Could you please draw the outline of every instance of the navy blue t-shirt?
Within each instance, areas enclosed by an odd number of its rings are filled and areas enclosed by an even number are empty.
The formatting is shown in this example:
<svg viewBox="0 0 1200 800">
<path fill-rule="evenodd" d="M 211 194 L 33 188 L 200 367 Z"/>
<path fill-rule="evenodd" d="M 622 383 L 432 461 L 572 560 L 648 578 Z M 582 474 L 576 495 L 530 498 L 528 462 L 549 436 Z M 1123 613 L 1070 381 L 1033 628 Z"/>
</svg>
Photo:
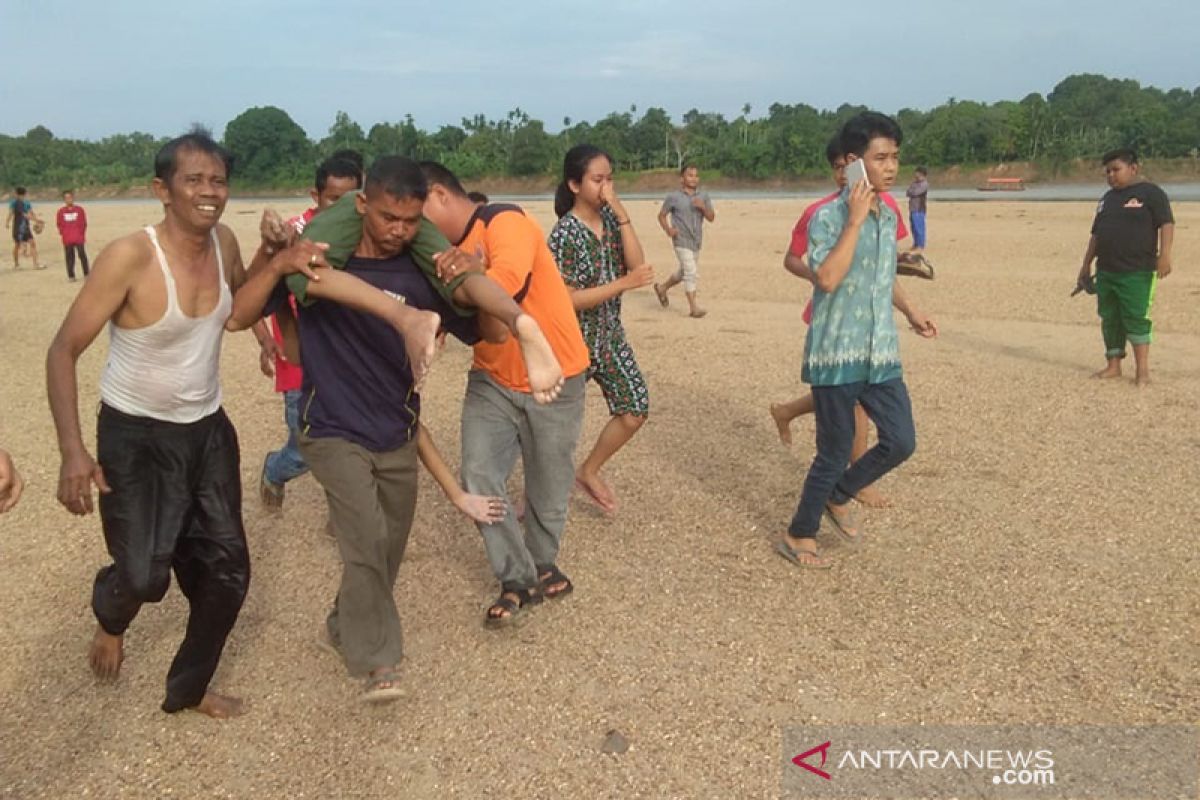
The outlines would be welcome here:
<svg viewBox="0 0 1200 800">
<path fill-rule="evenodd" d="M 401 335 L 390 325 L 378 317 L 326 300 L 318 300 L 310 305 L 299 307 L 299 339 L 304 372 L 300 410 L 300 428 L 307 435 L 314 438 L 337 437 L 353 442 L 376 453 L 399 448 L 416 437 L 420 408 L 420 395 L 413 391 L 413 379 Z M 469 345 L 480 339 L 475 318 L 461 316 L 440 296 L 407 252 L 387 259 L 350 258 L 344 271 L 382 290 L 402 298 L 408 306 L 433 311 L 441 316 L 444 330 Z"/>
</svg>

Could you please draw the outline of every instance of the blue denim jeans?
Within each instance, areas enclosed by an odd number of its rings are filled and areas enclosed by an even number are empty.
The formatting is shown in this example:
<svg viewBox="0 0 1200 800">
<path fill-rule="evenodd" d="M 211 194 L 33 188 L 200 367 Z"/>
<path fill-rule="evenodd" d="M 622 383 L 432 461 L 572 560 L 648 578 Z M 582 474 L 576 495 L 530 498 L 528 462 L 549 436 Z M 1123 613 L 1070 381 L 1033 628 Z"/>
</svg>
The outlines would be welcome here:
<svg viewBox="0 0 1200 800">
<path fill-rule="evenodd" d="M 843 504 L 911 456 L 915 449 L 915 433 L 910 400 L 903 379 L 898 378 L 880 384 L 856 383 L 837 386 L 813 386 L 817 454 L 806 478 L 799 504 L 788 530 L 791 537 L 815 538 L 826 503 Z M 851 454 L 855 426 L 854 412 L 856 404 L 861 404 L 878 430 L 878 444 L 847 468 Z"/>
<path fill-rule="evenodd" d="M 914 248 L 924 248 L 926 244 L 926 212 L 912 212 L 910 215 L 910 225 Z"/>
<path fill-rule="evenodd" d="M 299 389 L 284 392 L 285 419 L 289 434 L 286 444 L 280 449 L 269 453 L 265 462 L 265 473 L 267 480 L 276 485 L 283 485 L 295 478 L 303 475 L 309 471 L 309 466 L 300 452 L 298 445 L 300 405 L 302 393 Z"/>
</svg>

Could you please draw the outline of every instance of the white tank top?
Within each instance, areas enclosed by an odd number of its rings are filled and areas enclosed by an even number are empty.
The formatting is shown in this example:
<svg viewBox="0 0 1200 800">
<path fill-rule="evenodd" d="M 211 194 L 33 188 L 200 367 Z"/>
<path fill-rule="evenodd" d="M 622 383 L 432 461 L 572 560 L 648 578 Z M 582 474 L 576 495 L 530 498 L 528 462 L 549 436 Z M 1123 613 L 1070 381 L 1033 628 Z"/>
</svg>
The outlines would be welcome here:
<svg viewBox="0 0 1200 800">
<path fill-rule="evenodd" d="M 232 296 L 226 281 L 220 247 L 215 228 L 212 232 L 212 242 L 215 249 L 220 291 L 219 299 L 213 311 L 202 317 L 186 317 L 179 305 L 175 281 L 153 226 L 146 226 L 145 231 L 153 245 L 165 280 L 167 307 L 164 316 L 150 326 L 127 330 L 109 322 L 110 346 L 108 359 L 100 384 L 102 402 L 117 410 L 132 415 L 179 423 L 191 423 L 216 412 L 221 404 L 219 373 L 220 346 L 225 323 L 232 311 Z"/>
</svg>

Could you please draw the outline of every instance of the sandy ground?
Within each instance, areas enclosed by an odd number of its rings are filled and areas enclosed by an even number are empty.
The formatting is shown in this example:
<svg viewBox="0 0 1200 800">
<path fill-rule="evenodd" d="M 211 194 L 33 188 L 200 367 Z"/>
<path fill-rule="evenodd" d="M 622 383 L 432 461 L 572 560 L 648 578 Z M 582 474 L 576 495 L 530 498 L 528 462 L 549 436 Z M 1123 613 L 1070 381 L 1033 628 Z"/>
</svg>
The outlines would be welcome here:
<svg viewBox="0 0 1200 800">
<path fill-rule="evenodd" d="M 29 482 L 17 512 L 0 519 L 0 797 L 613 797 L 775 797 L 780 792 L 782 730 L 785 726 L 854 723 L 1195 723 L 1199 717 L 1196 467 L 1200 456 L 1199 206 L 1177 205 L 1176 274 L 1162 284 L 1155 306 L 1154 386 L 1139 393 L 1130 381 L 1090 381 L 1103 356 L 1093 300 L 1068 298 L 1093 212 L 1092 204 L 934 203 L 929 220 L 936 282 L 904 280 L 911 296 L 941 324 L 936 342 L 905 334 L 902 348 L 919 431 L 917 455 L 881 485 L 896 507 L 866 514 L 869 543 L 854 552 L 821 535 L 836 568 L 825 574 L 797 570 L 771 551 L 791 515 L 813 450 L 811 419 L 796 423 L 796 445 L 781 447 L 765 406 L 798 393 L 804 287 L 779 267 L 791 224 L 808 200 L 719 201 L 701 261 L 705 320 L 685 319 L 681 296 L 664 312 L 648 289 L 627 297 L 625 319 L 652 392 L 652 420 L 609 470 L 624 509 L 609 521 L 574 503 L 561 563 L 579 585 L 567 602 L 544 608 L 520 631 L 485 631 L 480 616 L 495 590 L 476 532 L 425 477 L 410 550 L 396 591 L 406 625 L 408 700 L 378 710 L 360 707 L 340 665 L 313 645 L 340 568 L 323 533 L 323 499 L 310 476 L 292 485 L 282 517 L 262 512 L 254 490 L 262 456 L 283 440 L 282 404 L 257 368 L 257 348 L 248 333 L 227 338 L 222 361 L 226 407 L 240 431 L 254 582 L 214 685 L 249 699 L 251 713 L 231 723 L 158 711 L 166 668 L 181 635 L 186 608 L 178 591 L 144 610 L 129 633 L 125 668 L 116 686 L 97 686 L 86 668 L 91 578 L 106 559 L 97 518 L 72 518 L 53 500 L 59 459 L 44 395 L 42 356 L 77 286 L 66 282 L 55 239 L 41 236 L 46 272 L 0 270 L 0 338 L 7 367 L 0 388 L 0 436 Z M 455 345 L 440 359 L 425 395 L 427 424 L 457 462 L 457 420 L 469 353 Z M 161 214 L 149 203 L 92 207 L 91 250 Z M 668 243 L 654 225 L 655 204 L 640 201 L 630 209 L 660 275 L 673 266 Z M 81 400 L 89 442 L 105 345 L 99 342 L 80 362 Z M 224 217 L 250 246 L 259 208 L 234 201 Z M 599 392 L 591 387 L 583 443 L 589 447 L 606 415 Z M 600 752 L 608 730 L 621 730 L 632 746 L 623 756 Z M 549 229 L 549 207 L 529 206 Z"/>
</svg>

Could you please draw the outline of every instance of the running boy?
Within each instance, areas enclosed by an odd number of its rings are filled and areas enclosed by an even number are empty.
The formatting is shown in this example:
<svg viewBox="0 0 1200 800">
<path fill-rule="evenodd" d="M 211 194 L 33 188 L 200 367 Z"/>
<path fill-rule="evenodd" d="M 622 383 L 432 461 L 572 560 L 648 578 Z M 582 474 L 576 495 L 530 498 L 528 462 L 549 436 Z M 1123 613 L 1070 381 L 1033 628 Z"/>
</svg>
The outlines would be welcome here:
<svg viewBox="0 0 1200 800">
<path fill-rule="evenodd" d="M 666 234 L 672 241 L 679 264 L 678 270 L 662 285 L 655 284 L 654 289 L 661 305 L 666 308 L 669 304 L 668 291 L 676 285 L 683 283 L 690 310 L 689 317 L 702 318 L 707 313 L 697 304 L 698 259 L 701 246 L 704 222 L 714 222 L 715 214 L 711 200 L 706 192 L 699 190 L 699 171 L 694 165 L 686 164 L 681 169 L 681 188 L 668 194 L 658 215 L 658 222 Z"/>
</svg>

